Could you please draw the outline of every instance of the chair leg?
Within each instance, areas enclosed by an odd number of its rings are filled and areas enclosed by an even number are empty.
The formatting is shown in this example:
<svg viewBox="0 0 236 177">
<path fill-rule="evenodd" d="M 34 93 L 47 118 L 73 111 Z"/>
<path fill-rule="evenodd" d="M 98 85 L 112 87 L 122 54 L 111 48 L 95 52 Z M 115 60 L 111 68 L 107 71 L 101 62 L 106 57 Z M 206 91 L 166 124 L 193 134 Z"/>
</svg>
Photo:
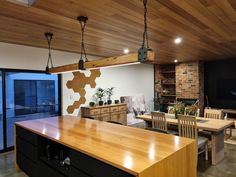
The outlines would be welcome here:
<svg viewBox="0 0 236 177">
<path fill-rule="evenodd" d="M 208 161 L 208 141 L 205 146 L 205 160 Z"/>
</svg>

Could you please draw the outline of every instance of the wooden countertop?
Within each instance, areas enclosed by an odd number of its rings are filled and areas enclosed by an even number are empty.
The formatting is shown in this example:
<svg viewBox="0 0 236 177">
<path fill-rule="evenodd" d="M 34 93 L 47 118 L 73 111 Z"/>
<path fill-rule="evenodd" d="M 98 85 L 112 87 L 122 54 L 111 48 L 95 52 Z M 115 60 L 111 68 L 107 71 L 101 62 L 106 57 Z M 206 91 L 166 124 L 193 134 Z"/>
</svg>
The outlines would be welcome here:
<svg viewBox="0 0 236 177">
<path fill-rule="evenodd" d="M 202 117 L 197 117 L 198 122 L 197 123 L 197 127 L 201 129 L 213 132 L 218 132 L 224 130 L 229 127 L 234 125 L 234 121 L 224 120 L 214 119 L 210 119 Z M 174 118 L 174 115 L 172 114 L 165 114 L 167 119 L 167 123 L 170 124 L 176 125 L 178 124 L 178 120 Z M 151 115 L 141 115 L 137 116 L 138 119 L 142 119 L 146 121 L 152 121 L 152 119 Z"/>
<path fill-rule="evenodd" d="M 168 163 L 176 163 L 168 161 L 169 157 L 177 152 L 181 152 L 180 156 L 174 156 L 180 158 L 181 161 L 176 164 L 176 170 L 185 165 L 180 166 L 180 162 L 187 163 L 186 165 L 191 164 L 192 167 L 195 167 L 195 141 L 193 140 L 171 135 L 163 134 L 136 128 L 118 125 L 110 123 L 71 116 L 63 116 L 57 117 L 19 122 L 15 124 L 39 135 L 43 136 L 52 140 L 58 142 L 83 153 L 116 167 L 136 176 L 148 176 L 153 177 L 158 174 L 152 170 L 150 170 L 143 175 L 139 175 L 140 173 L 144 173 L 145 170 L 167 158 Z M 190 172 L 183 173 L 181 169 L 181 174 L 177 176 L 187 176 Z M 189 169 L 194 177 L 195 175 L 195 168 Z M 187 161 L 182 159 L 189 158 L 193 155 L 192 161 Z M 177 172 L 174 171 L 170 172 L 166 171 L 163 175 L 171 173 L 172 174 Z M 160 171 L 158 176 L 162 176 Z M 162 169 L 161 165 L 157 168 Z M 186 150 L 191 152 L 187 154 Z M 181 151 L 182 148 L 187 148 Z"/>
</svg>

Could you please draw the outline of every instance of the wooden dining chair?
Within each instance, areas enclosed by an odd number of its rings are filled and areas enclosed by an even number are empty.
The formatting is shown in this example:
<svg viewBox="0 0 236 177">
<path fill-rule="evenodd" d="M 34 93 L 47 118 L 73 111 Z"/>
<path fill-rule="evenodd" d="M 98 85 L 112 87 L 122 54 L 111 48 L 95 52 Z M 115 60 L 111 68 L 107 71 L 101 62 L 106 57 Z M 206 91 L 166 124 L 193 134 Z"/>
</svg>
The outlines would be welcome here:
<svg viewBox="0 0 236 177">
<path fill-rule="evenodd" d="M 204 116 L 205 118 L 218 119 L 223 119 L 224 115 L 222 110 L 215 109 L 211 109 L 205 108 L 204 111 Z M 230 133 L 228 135 L 227 132 L 227 128 L 225 131 L 225 137 L 227 140 L 227 137 L 232 137 L 232 128 L 229 128 Z M 205 133 L 206 135 L 206 132 Z"/>
<path fill-rule="evenodd" d="M 151 113 L 152 117 L 152 128 L 155 129 L 159 130 L 163 132 L 165 132 L 169 134 L 177 135 L 179 133 L 177 132 L 172 130 L 168 130 L 167 122 L 166 120 L 165 113 L 163 112 L 153 112 Z"/>
<path fill-rule="evenodd" d="M 223 114 L 222 110 L 212 109 L 205 108 L 204 111 L 204 118 L 219 119 L 223 119 Z"/>
<path fill-rule="evenodd" d="M 188 138 L 195 139 L 197 141 L 198 153 L 199 154 L 205 152 L 205 159 L 208 160 L 208 139 L 204 137 L 200 136 L 198 136 L 197 122 L 196 117 L 192 116 L 182 115 L 178 115 L 178 122 L 179 132 L 179 136 Z M 201 152 L 200 150 L 203 148 L 203 149 Z"/>
</svg>

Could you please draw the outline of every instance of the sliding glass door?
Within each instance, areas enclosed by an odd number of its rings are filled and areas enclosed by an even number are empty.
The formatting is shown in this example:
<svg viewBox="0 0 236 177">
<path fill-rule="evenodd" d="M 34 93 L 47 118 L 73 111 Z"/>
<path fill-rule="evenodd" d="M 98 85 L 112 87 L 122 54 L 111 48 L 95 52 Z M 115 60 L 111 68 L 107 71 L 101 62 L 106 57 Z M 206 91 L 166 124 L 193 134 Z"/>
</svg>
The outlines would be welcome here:
<svg viewBox="0 0 236 177">
<path fill-rule="evenodd" d="M 3 120 L 3 111 L 2 107 L 3 109 L 2 102 L 2 73 L 0 70 L 0 151 L 4 149 L 4 136 L 3 123 L 4 125 Z"/>
<path fill-rule="evenodd" d="M 18 71 L 4 71 L 4 78 L 2 78 L 4 81 L 3 89 L 4 89 L 3 93 L 3 97 L 0 102 L 0 150 L 8 149 L 14 146 L 14 124 L 15 122 L 28 120 L 46 118 L 59 115 L 60 113 L 59 100 L 60 96 L 59 85 L 59 75 L 50 75 L 42 73 Z M 2 100 L 5 103 L 2 107 Z M 0 87 L 0 92 L 2 89 Z M 5 143 L 3 141 L 5 138 Z"/>
</svg>

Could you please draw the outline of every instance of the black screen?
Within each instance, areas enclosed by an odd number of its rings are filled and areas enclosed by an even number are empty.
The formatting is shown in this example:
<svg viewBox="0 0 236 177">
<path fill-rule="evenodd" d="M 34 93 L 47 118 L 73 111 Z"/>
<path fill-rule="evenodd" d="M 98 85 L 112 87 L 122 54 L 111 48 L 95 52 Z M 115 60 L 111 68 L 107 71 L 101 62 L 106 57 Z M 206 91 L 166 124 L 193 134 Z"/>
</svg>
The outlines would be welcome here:
<svg viewBox="0 0 236 177">
<path fill-rule="evenodd" d="M 234 79 L 230 78 L 232 79 L 219 79 L 217 82 L 217 97 L 218 99 L 229 100 L 235 100 L 236 98 L 236 78 Z"/>
</svg>

